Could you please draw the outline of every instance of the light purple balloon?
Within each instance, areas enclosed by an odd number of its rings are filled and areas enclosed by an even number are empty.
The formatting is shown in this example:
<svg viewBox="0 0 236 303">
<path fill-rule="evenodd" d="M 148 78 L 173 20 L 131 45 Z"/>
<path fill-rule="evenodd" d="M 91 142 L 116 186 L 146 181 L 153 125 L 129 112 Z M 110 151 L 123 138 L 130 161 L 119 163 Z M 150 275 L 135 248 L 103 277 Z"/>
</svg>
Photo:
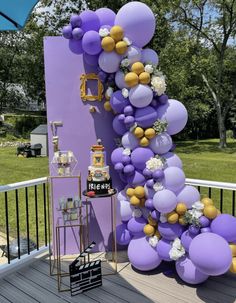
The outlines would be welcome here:
<svg viewBox="0 0 236 303">
<path fill-rule="evenodd" d="M 80 27 L 82 24 L 82 20 L 80 16 L 81 15 L 74 14 L 72 15 L 71 15 L 70 19 L 70 23 L 73 28 L 78 27 Z"/>
<path fill-rule="evenodd" d="M 126 115 L 131 115 L 132 116 L 134 112 L 134 108 L 130 105 L 129 105 L 125 107 L 123 112 L 124 112 L 125 115 L 128 116 Z"/>
<path fill-rule="evenodd" d="M 156 193 L 154 189 L 147 186 L 147 185 L 146 183 L 144 187 L 145 193 L 146 198 L 151 198 L 152 199 L 154 197 L 155 193 Z"/>
<path fill-rule="evenodd" d="M 155 136 L 155 137 L 150 140 L 150 145 L 149 145 L 152 150 L 155 154 L 157 154 L 161 155 L 167 153 L 170 149 L 172 145 L 172 139 L 170 135 L 168 133 L 164 132 L 160 134 Z"/>
<path fill-rule="evenodd" d="M 139 84 L 131 88 L 129 94 L 130 103 L 135 107 L 139 108 L 143 108 L 149 105 L 152 101 L 153 97 L 153 93 L 152 89 L 147 85 Z"/>
<path fill-rule="evenodd" d="M 123 190 L 119 192 L 117 196 L 117 200 L 119 201 L 126 200 L 129 198 L 126 196 L 125 190 Z"/>
<path fill-rule="evenodd" d="M 185 107 L 182 103 L 178 101 L 173 99 L 169 99 L 167 103 L 163 105 L 160 105 L 157 110 L 158 119 L 162 120 L 166 120 L 168 124 L 167 130 L 168 134 L 173 135 L 178 133 L 182 130 L 183 130 L 186 124 L 188 119 L 188 115 L 187 111 Z"/>
<path fill-rule="evenodd" d="M 159 223 L 158 226 L 158 230 L 163 238 L 167 240 L 175 240 L 176 237 L 180 237 L 182 234 L 184 230 L 184 227 L 178 223 L 172 224 L 165 222 L 167 223 Z"/>
<path fill-rule="evenodd" d="M 116 15 L 111 9 L 107 8 L 103 7 L 105 8 L 101 8 L 95 11 L 95 12 L 98 17 L 100 21 L 100 25 L 102 26 L 103 25 L 108 25 L 113 26 L 114 24 L 115 19 Z"/>
<path fill-rule="evenodd" d="M 124 148 L 129 148 L 127 149 L 133 150 L 140 145 L 139 144 L 139 143 L 137 139 L 133 134 L 134 133 L 132 133 L 128 131 L 129 132 L 126 132 L 123 136 L 121 141 Z"/>
<path fill-rule="evenodd" d="M 186 204 L 187 208 L 190 209 L 194 203 L 200 200 L 200 195 L 198 191 L 195 187 L 188 185 L 186 185 L 177 195 L 177 201 L 178 203 L 182 202 Z"/>
<path fill-rule="evenodd" d="M 134 125 L 135 121 L 135 120 L 133 116 L 126 116 L 124 120 L 124 124 L 125 124 L 127 129 L 128 129 Z"/>
<path fill-rule="evenodd" d="M 126 228 L 126 224 L 121 224 L 116 227 L 116 235 L 117 243 L 120 245 L 128 245 L 130 243 L 131 239 L 132 238 L 130 233 Z"/>
<path fill-rule="evenodd" d="M 203 227 L 205 228 L 201 228 L 200 231 L 201 233 L 212 232 L 211 228 L 209 227 Z"/>
<path fill-rule="evenodd" d="M 205 282 L 208 278 L 209 276 L 199 271 L 188 256 L 185 256 L 176 261 L 176 270 L 179 276 L 184 282 L 195 285 L 195 284 L 199 284 Z"/>
<path fill-rule="evenodd" d="M 121 90 L 116 90 L 112 95 L 110 101 L 111 106 L 114 111 L 118 113 L 122 113 L 124 108 L 129 104 L 129 99 L 123 97 L 122 92 Z"/>
<path fill-rule="evenodd" d="M 114 169 L 119 172 L 122 172 L 124 168 L 124 165 L 121 163 L 117 163 L 114 165 Z"/>
<path fill-rule="evenodd" d="M 120 147 L 119 147 L 115 149 L 114 149 L 111 155 L 111 160 L 113 165 L 116 165 L 114 164 L 118 163 L 122 162 L 122 160 L 124 148 Z"/>
<path fill-rule="evenodd" d="M 145 178 L 140 172 L 136 171 L 135 171 L 133 175 L 127 177 L 127 180 L 129 184 L 133 186 L 144 185 L 145 183 Z"/>
<path fill-rule="evenodd" d="M 156 251 L 148 242 L 148 238 L 147 240 L 146 237 L 134 237 L 130 242 L 128 248 L 128 257 L 132 265 L 139 270 L 143 271 L 147 271 L 152 270 L 158 267 L 161 262 L 161 260 Z"/>
<path fill-rule="evenodd" d="M 164 178 L 163 183 L 164 187 L 172 191 L 177 192 L 181 190 L 184 187 L 185 183 L 185 175 L 181 168 L 175 167 L 169 167 L 164 170 Z"/>
<path fill-rule="evenodd" d="M 69 49 L 75 54 L 83 54 L 84 51 L 82 47 L 82 40 L 80 40 L 70 39 L 69 42 Z"/>
<path fill-rule="evenodd" d="M 83 54 L 83 58 L 86 64 L 93 66 L 97 66 L 98 64 L 98 55 L 92 55 L 85 53 Z M 99 72 L 99 74 L 102 73 L 104 73 L 104 74 L 106 78 L 106 74 L 104 72 L 100 71 L 102 72 Z M 102 81 L 104 80 L 100 78 L 101 82 Z"/>
<path fill-rule="evenodd" d="M 132 217 L 132 215 L 134 208 L 130 203 L 129 201 L 123 200 L 119 201 L 118 199 L 118 210 L 120 214 L 122 222 L 123 221 L 129 221 Z"/>
<path fill-rule="evenodd" d="M 154 210 L 153 201 L 152 199 L 147 199 L 145 202 L 145 207 L 150 210 Z"/>
<path fill-rule="evenodd" d="M 153 198 L 153 204 L 156 209 L 157 210 L 162 213 L 168 213 L 174 210 L 177 204 L 177 199 L 175 194 L 171 191 L 167 189 L 163 189 L 163 190 L 156 192 L 156 193 Z"/>
<path fill-rule="evenodd" d="M 189 256 L 193 263 L 197 268 L 198 270 L 207 275 L 217 276 L 225 273 L 229 270 L 232 260 L 232 253 L 228 243 L 225 239 L 215 233 L 211 233 L 202 233 L 196 236 L 192 241 L 189 248 Z"/>
<path fill-rule="evenodd" d="M 82 23 L 81 27 L 85 33 L 86 32 L 92 30 L 97 31 L 97 33 L 100 27 L 100 21 L 98 17 L 95 12 L 94 12 L 90 10 L 84 10 L 80 15 L 81 21 L 82 19 Z"/>
<path fill-rule="evenodd" d="M 151 216 L 154 220 L 158 221 L 160 217 L 160 213 L 156 210 L 153 210 L 151 214 Z"/>
<path fill-rule="evenodd" d="M 211 222 L 210 219 L 206 218 L 208 217 L 202 216 L 199 218 L 199 223 L 202 225 L 200 226 L 204 228 L 209 226 Z"/>
<path fill-rule="evenodd" d="M 235 242 L 236 240 L 236 219 L 234 216 L 227 214 L 221 214 L 215 218 L 212 222 L 210 227 L 211 227 L 212 232 L 213 232 L 219 235 L 229 242 Z"/>
<path fill-rule="evenodd" d="M 124 29 L 125 35 L 131 39 L 133 43 L 139 47 L 142 47 L 149 43 L 153 36 L 155 31 L 155 17 L 151 9 L 145 4 L 140 2 L 134 1 L 135 2 L 130 2 L 121 7 L 121 9 L 119 10 L 115 19 L 115 24 L 120 26 Z"/>
<path fill-rule="evenodd" d="M 186 230 L 186 232 L 185 230 L 181 236 L 181 242 L 184 248 L 188 253 L 189 249 L 190 244 L 194 237 L 195 237 L 197 236 L 189 232 L 189 230 Z"/>
<path fill-rule="evenodd" d="M 159 61 L 159 59 L 157 53 L 153 50 L 149 48 L 146 48 L 142 50 L 141 57 L 141 62 L 144 62 L 142 63 L 147 64 L 158 65 Z"/>
<path fill-rule="evenodd" d="M 194 225 L 190 225 L 188 229 L 189 233 L 193 235 L 198 235 L 200 232 L 200 227 Z"/>
<path fill-rule="evenodd" d="M 114 116 L 116 117 L 113 120 L 113 128 L 115 132 L 119 135 L 123 135 L 127 130 L 123 122 L 121 120 L 120 122 L 118 116 Z"/>
<path fill-rule="evenodd" d="M 146 185 L 148 188 L 153 189 L 153 187 L 155 183 L 153 179 L 149 179 L 148 181 L 147 179 Z"/>
<path fill-rule="evenodd" d="M 125 166 L 123 170 L 123 173 L 128 176 L 131 175 L 133 175 L 135 173 L 135 169 L 133 165 L 129 164 Z"/>
<path fill-rule="evenodd" d="M 72 32 L 73 39 L 78 40 L 82 39 L 84 33 L 82 29 L 80 28 L 74 28 Z"/>
<path fill-rule="evenodd" d="M 139 126 L 143 127 L 144 128 L 151 127 L 157 119 L 157 114 L 155 109 L 151 106 L 146 106 L 148 107 L 141 108 L 137 108 L 135 112 L 135 120 Z"/>
<path fill-rule="evenodd" d="M 131 159 L 130 156 L 126 155 L 123 155 L 122 158 L 122 163 L 125 165 L 127 165 L 131 163 Z"/>
<path fill-rule="evenodd" d="M 144 226 L 147 224 L 147 220 L 142 217 L 133 217 L 128 221 L 127 226 L 127 228 L 133 236 L 134 235 L 138 235 L 142 236 L 144 235 L 143 230 Z"/>
<path fill-rule="evenodd" d="M 135 169 L 143 170 L 146 166 L 146 162 L 151 159 L 154 155 L 152 151 L 148 148 L 138 147 L 132 152 L 131 157 L 132 164 L 137 168 Z"/>
<path fill-rule="evenodd" d="M 102 49 L 101 44 L 101 38 L 97 32 L 92 30 L 86 32 L 83 37 L 82 40 L 82 46 L 85 52 L 91 55 L 96 55 L 100 53 Z"/>
<path fill-rule="evenodd" d="M 141 60 L 141 49 L 136 46 L 132 45 L 128 47 L 127 53 L 126 55 L 129 60 L 130 64 L 130 67 L 133 63 L 138 62 Z"/>
<path fill-rule="evenodd" d="M 181 159 L 175 154 L 172 152 L 167 152 L 167 153 L 162 155 L 162 157 L 166 159 L 166 166 L 169 167 L 177 167 L 181 169 L 182 169 L 183 166 L 182 163 Z"/>
<path fill-rule="evenodd" d="M 72 37 L 72 27 L 71 25 L 67 25 L 63 27 L 62 32 L 63 37 L 67 39 L 72 39 L 73 35 Z"/>
<path fill-rule="evenodd" d="M 158 243 L 156 247 L 156 250 L 160 258 L 165 261 L 174 261 L 170 258 L 169 253 L 172 247 L 172 242 L 168 240 L 162 239 L 158 242 Z"/>
<path fill-rule="evenodd" d="M 116 72 L 115 77 L 115 82 L 117 86 L 119 89 L 128 88 L 128 87 L 125 82 L 124 79 L 124 74 L 123 72 L 119 70 L 119 71 Z"/>
<path fill-rule="evenodd" d="M 121 58 L 117 53 L 113 51 L 114 52 L 106 52 L 104 51 L 100 54 L 99 59 L 99 67 L 104 71 L 108 73 L 114 73 L 118 71 L 119 70 L 119 66 L 120 64 Z"/>
</svg>

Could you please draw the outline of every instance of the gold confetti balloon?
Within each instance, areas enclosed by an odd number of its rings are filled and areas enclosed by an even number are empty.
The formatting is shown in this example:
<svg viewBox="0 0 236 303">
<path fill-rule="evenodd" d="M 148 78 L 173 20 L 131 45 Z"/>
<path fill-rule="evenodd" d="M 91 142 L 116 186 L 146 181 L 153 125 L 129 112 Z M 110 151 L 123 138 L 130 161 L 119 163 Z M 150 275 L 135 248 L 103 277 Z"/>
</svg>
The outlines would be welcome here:
<svg viewBox="0 0 236 303">
<path fill-rule="evenodd" d="M 145 191 L 143 186 L 137 186 L 134 190 L 134 195 L 139 198 L 140 198 L 140 199 L 145 197 Z"/>
<path fill-rule="evenodd" d="M 144 73 L 144 67 L 143 63 L 139 62 L 136 62 L 132 65 L 131 70 L 131 71 L 137 74 L 138 75 L 140 75 L 143 71 Z"/>
<path fill-rule="evenodd" d="M 146 138 L 151 139 L 155 137 L 156 133 L 154 129 L 153 128 L 149 128 L 145 130 L 144 134 Z"/>
<path fill-rule="evenodd" d="M 216 207 L 213 205 L 208 205 L 204 207 L 203 213 L 207 218 L 212 219 L 216 218 L 216 217 L 218 214 Z"/>
<path fill-rule="evenodd" d="M 115 48 L 115 42 L 113 38 L 109 37 L 104 37 L 102 40 L 101 45 L 104 51 L 108 52 L 112 52 Z"/>
<path fill-rule="evenodd" d="M 176 207 L 176 212 L 180 215 L 184 215 L 187 210 L 187 208 L 185 204 L 183 203 L 178 203 Z"/>
<path fill-rule="evenodd" d="M 139 81 L 138 75 L 137 74 L 133 72 L 130 72 L 126 74 L 125 77 L 125 82 L 128 87 L 133 87 L 137 85 Z"/>
<path fill-rule="evenodd" d="M 127 45 L 124 41 L 120 41 L 116 43 L 115 49 L 118 54 L 121 55 L 125 54 L 127 50 Z"/>
<path fill-rule="evenodd" d="M 154 226 L 150 225 L 151 224 L 147 224 L 145 225 L 143 230 L 146 235 L 149 236 L 153 236 L 155 232 L 155 230 Z"/>
<path fill-rule="evenodd" d="M 149 84 L 150 82 L 150 74 L 146 72 L 142 72 L 139 76 L 139 82 L 142 84 Z"/>
<path fill-rule="evenodd" d="M 113 26 L 110 31 L 110 36 L 117 42 L 123 39 L 124 35 L 124 32 L 121 26 L 116 26 L 118 25 L 114 26 Z"/>
<path fill-rule="evenodd" d="M 134 131 L 134 134 L 136 138 L 142 138 L 144 135 L 144 130 L 140 127 L 136 127 Z"/>
</svg>

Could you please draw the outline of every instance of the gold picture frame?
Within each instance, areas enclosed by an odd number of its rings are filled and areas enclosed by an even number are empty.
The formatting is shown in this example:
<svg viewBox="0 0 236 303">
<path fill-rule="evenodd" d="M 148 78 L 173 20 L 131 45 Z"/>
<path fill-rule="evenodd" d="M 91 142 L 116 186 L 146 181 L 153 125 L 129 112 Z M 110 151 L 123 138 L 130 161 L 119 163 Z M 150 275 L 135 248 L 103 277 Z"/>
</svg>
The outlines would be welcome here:
<svg viewBox="0 0 236 303">
<path fill-rule="evenodd" d="M 94 153 L 92 156 L 92 162 L 94 167 L 96 167 L 100 168 L 104 166 L 104 157 L 103 153 Z"/>
<path fill-rule="evenodd" d="M 103 97 L 103 89 L 104 91 L 103 85 L 97 74 L 93 73 L 89 74 L 82 74 L 80 78 L 81 82 L 80 91 L 80 93 L 82 101 L 102 101 Z M 97 90 L 98 94 L 96 95 L 87 95 L 87 81 L 89 80 L 96 80 L 97 82 Z"/>
</svg>

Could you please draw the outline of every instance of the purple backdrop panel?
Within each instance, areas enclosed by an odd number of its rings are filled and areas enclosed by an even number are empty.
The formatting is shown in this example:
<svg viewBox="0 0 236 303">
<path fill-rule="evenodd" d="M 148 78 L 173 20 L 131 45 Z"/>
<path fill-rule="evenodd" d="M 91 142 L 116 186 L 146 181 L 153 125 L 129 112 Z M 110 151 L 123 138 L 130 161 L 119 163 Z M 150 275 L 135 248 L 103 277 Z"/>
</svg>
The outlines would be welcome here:
<svg viewBox="0 0 236 303">
<path fill-rule="evenodd" d="M 112 129 L 112 125 L 113 115 L 103 109 L 103 102 L 83 102 L 80 97 L 80 74 L 94 71 L 83 63 L 83 55 L 75 55 L 69 49 L 67 40 L 61 37 L 46 37 L 44 41 L 45 73 L 47 108 L 47 114 L 48 122 L 61 120 L 63 123 L 63 127 L 58 127 L 59 145 L 60 150 L 72 150 L 78 160 L 77 171 L 81 171 L 82 177 L 82 191 L 86 186 L 86 181 L 90 159 L 90 149 L 91 145 L 95 144 L 97 139 L 101 138 L 107 152 L 107 162 L 110 166 L 110 170 L 114 187 L 120 189 L 122 186 L 121 182 L 112 167 L 110 159 L 110 155 L 115 146 L 114 138 L 117 137 Z M 96 241 L 100 250 L 111 247 L 111 229 L 110 220 L 111 216 L 110 199 L 93 199 L 92 204 L 90 218 L 90 239 Z M 78 248 L 73 239 L 74 235 L 71 231 L 67 236 L 67 253 L 78 253 Z M 56 206 L 60 197 L 64 196 L 65 186 L 55 185 L 54 189 L 55 195 L 54 205 Z M 48 127 L 49 139 L 49 163 L 51 162 L 53 155 L 52 136 L 50 126 Z M 89 108 L 92 104 L 98 110 L 94 113 L 90 113 Z M 56 222 L 57 212 L 55 211 L 54 223 Z M 89 89 L 94 90 L 93 83 Z M 52 166 L 49 171 L 52 173 Z"/>
</svg>

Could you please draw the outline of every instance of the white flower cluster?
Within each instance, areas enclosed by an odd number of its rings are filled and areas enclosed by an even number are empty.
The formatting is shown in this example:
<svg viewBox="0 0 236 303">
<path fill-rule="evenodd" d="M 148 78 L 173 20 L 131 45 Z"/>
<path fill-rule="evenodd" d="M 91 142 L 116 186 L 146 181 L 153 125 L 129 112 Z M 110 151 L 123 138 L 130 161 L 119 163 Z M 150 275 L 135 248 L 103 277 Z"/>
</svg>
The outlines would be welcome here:
<svg viewBox="0 0 236 303">
<path fill-rule="evenodd" d="M 122 94 L 124 98 L 128 98 L 129 96 L 129 92 L 127 88 L 123 88 L 122 90 Z"/>
<path fill-rule="evenodd" d="M 128 67 L 130 64 L 130 60 L 127 58 L 123 59 L 121 62 L 121 66 L 124 67 Z"/>
<path fill-rule="evenodd" d="M 188 210 L 187 212 L 191 215 L 192 219 L 199 219 L 203 214 L 204 204 L 199 201 L 195 202 L 192 206 L 192 209 Z"/>
<path fill-rule="evenodd" d="M 149 240 L 149 244 L 153 247 L 155 248 L 157 245 L 159 240 L 157 236 L 152 236 L 154 237 L 150 237 Z"/>
<path fill-rule="evenodd" d="M 124 155 L 130 156 L 129 155 L 131 154 L 131 150 L 129 148 L 125 148 L 122 153 Z"/>
<path fill-rule="evenodd" d="M 110 32 L 109 31 L 107 28 L 101 28 L 100 27 L 99 32 L 100 37 L 104 37 L 108 36 Z"/>
<path fill-rule="evenodd" d="M 164 189 L 164 187 L 161 182 L 157 182 L 153 185 L 153 189 L 157 192 L 158 191 L 160 191 Z"/>
<path fill-rule="evenodd" d="M 177 260 L 180 258 L 185 255 L 185 250 L 181 243 L 181 240 L 178 238 L 177 238 L 173 241 L 171 250 L 169 251 L 169 255 L 171 259 L 176 261 Z"/>
<path fill-rule="evenodd" d="M 132 45 L 132 41 L 127 37 L 124 37 L 123 40 L 128 46 Z"/>
<path fill-rule="evenodd" d="M 146 66 L 145 64 L 145 72 L 150 73 L 148 74 L 152 74 L 154 71 L 154 69 L 152 65 L 151 64 L 147 64 Z"/>
<path fill-rule="evenodd" d="M 135 208 L 132 213 L 132 217 L 138 218 L 142 216 L 142 211 L 140 209 L 136 208 Z"/>
<path fill-rule="evenodd" d="M 161 223 L 166 223 L 167 221 L 167 219 L 166 214 L 162 213 L 161 212 L 160 217 L 159 219 Z"/>
<path fill-rule="evenodd" d="M 165 78 L 162 74 L 162 76 L 153 76 L 151 80 L 152 89 L 156 92 L 158 96 L 162 95 L 166 90 L 166 85 Z"/>
<path fill-rule="evenodd" d="M 162 160 L 159 158 L 160 159 L 153 157 L 151 158 L 146 163 L 146 168 L 153 172 L 158 169 L 162 169 L 164 165 Z"/>
</svg>

